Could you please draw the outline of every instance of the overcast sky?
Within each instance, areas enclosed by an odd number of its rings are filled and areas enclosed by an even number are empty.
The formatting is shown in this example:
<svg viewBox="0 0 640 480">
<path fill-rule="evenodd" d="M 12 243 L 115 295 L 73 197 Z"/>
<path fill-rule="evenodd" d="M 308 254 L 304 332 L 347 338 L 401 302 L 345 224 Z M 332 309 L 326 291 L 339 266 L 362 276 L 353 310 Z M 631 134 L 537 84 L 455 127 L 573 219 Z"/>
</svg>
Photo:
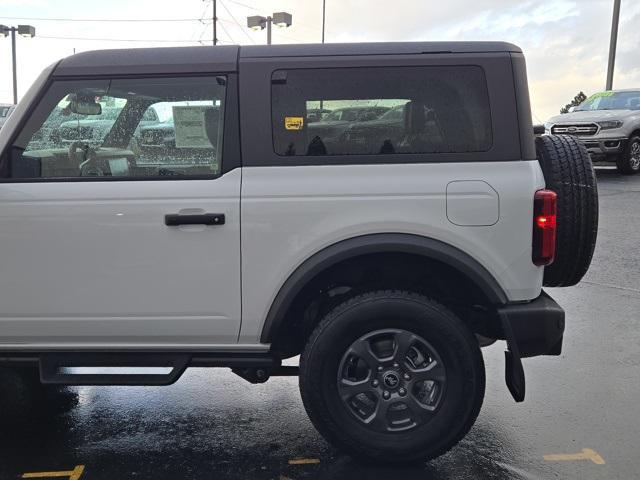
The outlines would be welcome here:
<svg viewBox="0 0 640 480">
<path fill-rule="evenodd" d="M 327 0 L 326 42 L 477 40 L 501 40 L 515 43 L 523 49 L 527 60 L 534 121 L 543 122 L 582 90 L 588 95 L 604 88 L 613 0 L 392 0 Z M 7 25 L 28 23 L 37 27 L 34 39 L 17 38 L 19 95 L 23 93 L 45 66 L 76 51 L 110 48 L 131 48 L 151 46 L 197 45 L 199 40 L 211 43 L 211 2 L 204 0 L 0 0 L 0 23 Z M 287 29 L 274 29 L 274 43 L 320 42 L 322 0 L 218 0 L 219 34 L 220 44 L 249 44 L 266 42 L 266 33 L 249 31 L 245 26 L 247 16 L 285 10 L 293 14 L 293 26 Z M 614 82 L 615 89 L 640 87 L 640 0 L 622 0 L 618 53 Z M 10 40 L 0 37 L 0 102 L 10 102 L 12 98 Z M 108 21 L 49 21 L 44 18 L 54 19 L 137 20 L 161 19 L 186 20 L 168 22 Z"/>
</svg>

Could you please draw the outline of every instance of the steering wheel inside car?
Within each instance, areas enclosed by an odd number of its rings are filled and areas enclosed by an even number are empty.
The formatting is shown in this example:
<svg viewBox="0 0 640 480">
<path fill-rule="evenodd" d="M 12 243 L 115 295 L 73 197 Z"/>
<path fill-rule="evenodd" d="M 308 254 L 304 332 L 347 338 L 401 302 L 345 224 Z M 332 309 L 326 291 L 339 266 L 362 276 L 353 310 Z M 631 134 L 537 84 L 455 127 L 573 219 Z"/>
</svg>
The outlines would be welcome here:
<svg viewBox="0 0 640 480">
<path fill-rule="evenodd" d="M 98 161 L 95 149 L 91 148 L 88 144 L 74 140 L 69 147 L 68 154 L 69 160 L 72 164 L 77 165 L 79 164 L 79 176 L 104 176 L 105 174 L 104 170 L 98 165 Z M 83 152 L 79 154 L 78 149 Z M 82 157 L 78 158 L 80 154 Z"/>
</svg>

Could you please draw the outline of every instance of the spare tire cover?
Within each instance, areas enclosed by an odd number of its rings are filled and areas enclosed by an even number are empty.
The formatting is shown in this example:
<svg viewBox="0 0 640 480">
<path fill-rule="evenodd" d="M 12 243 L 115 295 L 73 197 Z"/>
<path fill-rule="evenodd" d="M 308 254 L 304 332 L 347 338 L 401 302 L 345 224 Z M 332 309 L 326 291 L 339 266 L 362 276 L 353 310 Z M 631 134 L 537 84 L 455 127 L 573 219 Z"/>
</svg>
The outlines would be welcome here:
<svg viewBox="0 0 640 480">
<path fill-rule="evenodd" d="M 557 224 L 556 255 L 554 263 L 545 267 L 543 285 L 550 287 L 565 287 L 577 284 L 586 273 L 590 265 L 596 242 L 598 223 L 598 199 L 596 177 L 590 157 L 584 145 L 574 137 L 566 135 L 544 135 L 536 138 L 536 153 L 545 178 L 546 188 L 555 192 L 558 196 L 557 209 Z"/>
</svg>

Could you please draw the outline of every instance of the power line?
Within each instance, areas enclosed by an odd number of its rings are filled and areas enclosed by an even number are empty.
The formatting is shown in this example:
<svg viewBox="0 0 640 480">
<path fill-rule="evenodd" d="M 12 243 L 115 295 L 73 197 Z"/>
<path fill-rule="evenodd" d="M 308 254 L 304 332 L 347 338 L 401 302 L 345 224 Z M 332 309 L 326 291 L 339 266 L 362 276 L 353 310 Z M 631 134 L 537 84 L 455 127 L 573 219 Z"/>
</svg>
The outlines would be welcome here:
<svg viewBox="0 0 640 480">
<path fill-rule="evenodd" d="M 199 36 L 197 42 L 203 45 L 204 45 L 205 40 L 203 40 L 203 38 L 208 28 L 207 29 L 207 25 L 203 25 L 202 31 L 201 31 Z"/>
<path fill-rule="evenodd" d="M 202 39 L 205 34 L 208 27 L 204 21 L 206 17 L 208 8 L 207 4 L 205 2 L 201 15 L 199 22 L 202 23 L 203 27 L 198 38 L 198 42 L 203 45 L 204 45 L 204 41 Z M 214 39 L 214 44 L 216 43 L 217 39 Z"/>
<path fill-rule="evenodd" d="M 260 10 L 255 7 L 242 3 L 235 0 L 226 0 L 228 1 L 235 4 L 249 9 L 254 11 L 258 11 Z"/>
<path fill-rule="evenodd" d="M 230 16 L 235 23 L 250 41 L 255 44 L 255 40 L 247 33 L 245 27 L 244 27 L 239 23 L 235 17 L 223 2 L 220 0 L 220 3 Z"/>
<path fill-rule="evenodd" d="M 108 19 L 82 18 L 56 18 L 34 17 L 10 17 L 2 16 L 1 18 L 5 20 L 24 20 L 47 21 L 72 22 L 184 22 L 199 21 L 202 19 L 196 18 L 164 19 L 157 18 L 151 19 L 130 19 L 132 18 Z"/>
<path fill-rule="evenodd" d="M 59 40 L 105 41 L 108 42 L 139 42 L 154 43 L 158 42 L 171 43 L 197 43 L 200 41 L 205 41 L 212 42 L 212 40 L 187 40 L 181 39 L 177 40 L 165 39 L 142 39 L 104 38 L 82 37 L 51 36 L 44 36 L 40 35 L 36 38 Z"/>
<path fill-rule="evenodd" d="M 238 26 L 237 22 L 234 22 L 225 18 L 219 17 L 218 18 L 218 22 L 222 22 L 231 25 Z M 212 19 L 208 18 L 204 18 L 199 21 L 203 24 L 209 25 L 212 23 Z"/>
<path fill-rule="evenodd" d="M 216 22 L 220 24 L 220 27 L 225 34 L 229 40 L 229 42 L 224 41 L 223 43 L 230 43 L 234 44 L 236 43 L 233 39 L 228 31 L 224 26 L 223 23 L 227 23 L 231 24 L 232 22 L 225 19 L 220 18 L 216 12 L 215 16 L 216 18 Z M 206 28 L 213 23 L 213 18 L 208 18 L 207 12 L 208 8 L 208 4 L 213 2 L 210 0 L 206 2 L 205 9 L 202 14 L 200 21 Z M 201 38 L 204 34 L 204 29 L 201 36 Z M 199 40 L 201 44 L 204 41 Z M 220 41 L 219 38 L 216 40 Z"/>
<path fill-rule="evenodd" d="M 229 39 L 231 43 L 236 44 L 236 43 L 224 25 L 224 23 L 220 23 L 220 26 L 221 28 Z"/>
</svg>

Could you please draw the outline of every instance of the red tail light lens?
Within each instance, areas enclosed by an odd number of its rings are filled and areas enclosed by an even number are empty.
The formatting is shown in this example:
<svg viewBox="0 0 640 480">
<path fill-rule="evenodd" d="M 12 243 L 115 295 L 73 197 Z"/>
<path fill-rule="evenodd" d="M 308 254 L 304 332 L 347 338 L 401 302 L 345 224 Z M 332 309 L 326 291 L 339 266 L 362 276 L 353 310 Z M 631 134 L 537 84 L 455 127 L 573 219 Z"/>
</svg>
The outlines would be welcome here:
<svg viewBox="0 0 640 480">
<path fill-rule="evenodd" d="M 532 253 L 532 260 L 535 265 L 543 266 L 553 263 L 555 257 L 556 247 L 556 224 L 557 194 L 550 190 L 540 190 L 535 193 L 534 200 L 533 234 Z"/>
</svg>

